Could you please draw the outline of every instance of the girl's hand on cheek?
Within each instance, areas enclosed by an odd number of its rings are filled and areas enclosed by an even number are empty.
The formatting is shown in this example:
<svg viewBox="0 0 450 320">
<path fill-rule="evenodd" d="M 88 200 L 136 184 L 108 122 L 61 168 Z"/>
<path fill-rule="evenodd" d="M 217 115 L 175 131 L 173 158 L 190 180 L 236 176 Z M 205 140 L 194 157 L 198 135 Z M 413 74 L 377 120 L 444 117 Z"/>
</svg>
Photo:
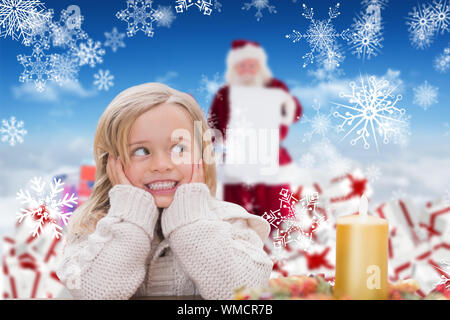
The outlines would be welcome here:
<svg viewBox="0 0 450 320">
<path fill-rule="evenodd" d="M 192 166 L 192 175 L 190 183 L 205 183 L 205 178 L 204 174 L 203 165 L 202 159 L 200 159 L 199 163 L 194 163 Z"/>
<path fill-rule="evenodd" d="M 109 154 L 106 168 L 106 172 L 109 179 L 113 187 L 114 186 L 118 184 L 131 185 L 131 184 L 125 175 L 122 164 L 119 158 L 115 159 L 110 155 Z"/>
</svg>

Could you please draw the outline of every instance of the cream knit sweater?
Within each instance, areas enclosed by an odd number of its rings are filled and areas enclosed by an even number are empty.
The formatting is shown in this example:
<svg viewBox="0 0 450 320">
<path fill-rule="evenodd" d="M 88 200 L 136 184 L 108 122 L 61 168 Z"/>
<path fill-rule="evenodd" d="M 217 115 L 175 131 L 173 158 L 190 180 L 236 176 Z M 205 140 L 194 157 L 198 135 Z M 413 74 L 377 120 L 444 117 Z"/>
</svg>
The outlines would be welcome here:
<svg viewBox="0 0 450 320">
<path fill-rule="evenodd" d="M 270 227 L 263 218 L 248 213 L 240 206 L 211 197 L 207 185 L 200 183 L 183 184 L 177 189 L 172 204 L 160 214 L 151 194 L 141 189 L 128 185 L 117 185 L 109 191 L 110 209 L 106 216 L 99 220 L 93 233 L 83 236 L 68 235 L 57 274 L 75 299 L 128 299 L 133 297 L 174 295 L 179 296 L 200 295 L 205 299 L 232 299 L 234 289 L 243 285 L 252 286 L 260 286 L 267 283 L 272 269 L 272 262 L 263 250 L 263 244 L 269 233 Z"/>
</svg>

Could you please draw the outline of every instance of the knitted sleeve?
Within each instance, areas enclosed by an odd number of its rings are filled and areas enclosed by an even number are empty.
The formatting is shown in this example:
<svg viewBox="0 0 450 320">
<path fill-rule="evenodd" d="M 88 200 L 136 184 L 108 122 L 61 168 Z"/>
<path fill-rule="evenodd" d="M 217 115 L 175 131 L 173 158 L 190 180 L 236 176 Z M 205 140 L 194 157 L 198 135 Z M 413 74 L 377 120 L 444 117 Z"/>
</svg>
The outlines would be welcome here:
<svg viewBox="0 0 450 320">
<path fill-rule="evenodd" d="M 225 220 L 211 210 L 207 202 L 210 198 L 209 191 L 205 184 L 199 183 L 190 183 L 179 187 L 175 195 L 173 203 L 163 212 L 161 220 L 164 236 L 169 239 L 170 246 L 181 266 L 195 284 L 204 299 L 232 299 L 234 289 L 244 285 L 252 287 L 265 285 L 269 279 L 272 268 L 272 262 L 263 250 L 263 241 L 269 232 L 269 227 L 263 219 L 252 221 L 253 227 L 250 227 L 250 223 L 241 217 L 252 217 L 242 208 L 237 206 L 231 207 L 225 205 L 222 210 L 229 210 L 236 207 L 245 212 L 245 215 L 240 213 L 237 218 Z"/>
<path fill-rule="evenodd" d="M 110 208 L 106 216 L 99 220 L 93 233 L 83 236 L 69 235 L 63 253 L 62 259 L 57 270 L 57 275 L 75 299 L 128 299 L 134 294 L 144 280 L 146 269 L 146 260 L 150 250 L 150 245 L 153 235 L 155 224 L 158 218 L 158 210 L 150 193 L 129 185 L 116 185 L 109 191 L 110 203 Z"/>
</svg>

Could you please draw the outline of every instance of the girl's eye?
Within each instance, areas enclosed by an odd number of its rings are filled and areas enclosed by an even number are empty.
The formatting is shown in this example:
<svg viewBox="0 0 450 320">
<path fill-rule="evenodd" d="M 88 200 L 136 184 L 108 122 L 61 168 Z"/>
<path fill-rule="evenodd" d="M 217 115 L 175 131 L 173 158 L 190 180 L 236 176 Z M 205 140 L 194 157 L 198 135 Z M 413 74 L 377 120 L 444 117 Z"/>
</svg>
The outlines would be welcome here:
<svg viewBox="0 0 450 320">
<path fill-rule="evenodd" d="M 133 152 L 134 157 L 135 156 L 144 156 L 149 154 L 148 150 L 146 148 L 142 147 L 141 147 L 137 149 Z"/>
</svg>

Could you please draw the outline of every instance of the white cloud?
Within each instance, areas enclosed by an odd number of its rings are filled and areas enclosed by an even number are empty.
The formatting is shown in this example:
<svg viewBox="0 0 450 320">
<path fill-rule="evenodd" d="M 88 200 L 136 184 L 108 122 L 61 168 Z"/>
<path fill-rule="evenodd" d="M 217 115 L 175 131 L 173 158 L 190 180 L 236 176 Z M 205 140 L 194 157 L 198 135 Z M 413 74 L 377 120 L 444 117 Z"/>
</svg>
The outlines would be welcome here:
<svg viewBox="0 0 450 320">
<path fill-rule="evenodd" d="M 408 153 L 404 153 L 395 157 L 384 158 L 383 160 L 369 162 L 375 164 L 380 168 L 381 174 L 380 179 L 373 183 L 374 191 L 372 199 L 374 205 L 378 205 L 384 202 L 390 201 L 394 192 L 401 190 L 405 197 L 414 202 L 418 208 L 423 208 L 426 202 L 435 200 L 444 196 L 445 190 L 450 187 L 450 168 L 448 164 L 450 161 L 450 155 L 440 156 L 417 155 L 411 149 Z"/>
<path fill-rule="evenodd" d="M 92 150 L 93 142 L 92 138 L 79 137 L 76 136 L 69 139 L 55 139 L 50 141 L 46 141 L 44 145 L 19 145 L 9 149 L 9 151 L 2 153 L 2 170 L 0 170 L 0 196 L 9 196 L 14 195 L 20 187 L 26 185 L 30 179 L 36 176 L 52 176 L 57 174 L 66 173 L 67 168 L 79 167 L 82 163 L 92 162 L 93 154 Z"/>
<path fill-rule="evenodd" d="M 67 107 L 63 107 L 55 106 L 54 108 L 50 109 L 48 114 L 52 117 L 65 118 L 71 118 L 74 114 L 74 113 L 73 109 Z"/>
<path fill-rule="evenodd" d="M 7 197 L 1 197 L 0 200 L 0 212 L 2 213 L 0 216 L 0 230 L 3 229 L 11 228 L 12 229 L 14 225 L 17 213 L 20 211 L 20 201 L 17 200 L 15 196 L 11 196 Z"/>
<path fill-rule="evenodd" d="M 291 88 L 291 93 L 297 97 L 300 101 L 302 105 L 307 108 L 312 106 L 316 99 L 322 106 L 327 105 L 332 101 L 337 99 L 339 97 L 339 93 L 347 90 L 348 86 L 348 80 L 335 80 L 331 82 L 320 82 L 315 85 L 311 85 L 303 86 L 297 85 Z"/>
<path fill-rule="evenodd" d="M 204 93 L 206 101 L 209 102 L 223 85 L 224 83 L 224 77 L 223 75 L 221 76 L 217 71 L 212 78 L 213 79 L 209 79 L 206 75 L 202 74 L 200 82 L 200 86 L 197 90 L 202 93 Z"/>
<path fill-rule="evenodd" d="M 87 89 L 82 86 L 78 81 L 68 81 L 62 86 L 57 85 L 53 82 L 47 82 L 44 92 L 38 92 L 32 82 L 28 82 L 11 88 L 14 96 L 17 99 L 23 99 L 27 101 L 48 102 L 62 102 L 64 95 L 69 95 L 84 98 L 90 97 L 96 95 L 97 91 L 94 89 Z"/>
<path fill-rule="evenodd" d="M 288 81 L 291 87 L 290 90 L 293 95 L 297 96 L 300 101 L 305 108 L 310 108 L 316 99 L 322 106 L 328 106 L 332 104 L 332 102 L 340 100 L 339 94 L 342 92 L 349 93 L 350 88 L 349 85 L 350 81 L 360 82 L 360 75 L 353 78 L 349 78 L 331 79 L 327 81 L 314 81 L 310 84 L 304 85 L 295 80 Z M 396 94 L 400 94 L 405 91 L 404 84 L 400 76 L 401 75 L 400 71 L 388 68 L 384 74 L 380 75 L 374 75 L 378 78 L 384 78 L 396 86 Z"/>
<path fill-rule="evenodd" d="M 171 80 L 176 78 L 178 77 L 178 73 L 174 71 L 168 71 L 165 75 L 159 76 L 155 78 L 155 82 L 159 82 L 164 84 L 169 85 L 170 82 L 171 84 Z"/>
<path fill-rule="evenodd" d="M 72 153 L 82 154 L 88 152 L 92 154 L 93 154 L 93 139 L 82 137 L 76 137 L 71 140 L 67 146 L 69 151 L 74 152 Z"/>
</svg>

